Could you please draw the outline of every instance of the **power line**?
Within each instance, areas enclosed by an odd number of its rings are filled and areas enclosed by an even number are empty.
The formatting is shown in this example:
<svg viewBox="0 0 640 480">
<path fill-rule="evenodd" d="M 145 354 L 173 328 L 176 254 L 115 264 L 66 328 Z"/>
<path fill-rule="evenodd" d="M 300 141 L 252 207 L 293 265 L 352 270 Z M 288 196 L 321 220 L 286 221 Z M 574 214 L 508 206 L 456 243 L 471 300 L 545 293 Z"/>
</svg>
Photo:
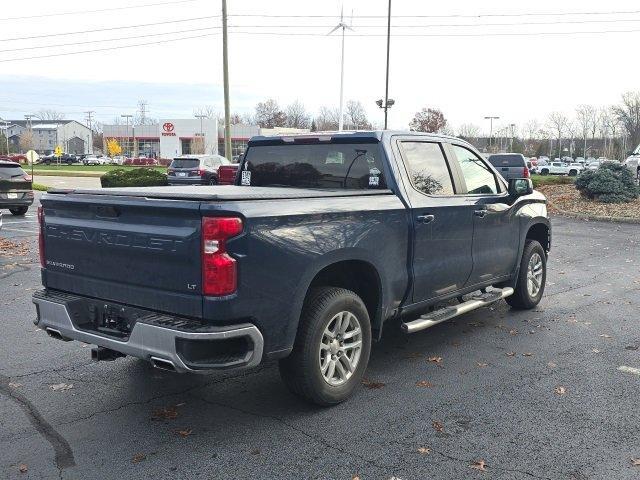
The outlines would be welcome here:
<svg viewBox="0 0 640 480">
<path fill-rule="evenodd" d="M 143 27 L 179 23 L 209 19 L 220 18 L 220 15 L 210 15 L 212 16 L 196 17 L 192 18 L 159 22 L 125 26 L 112 27 L 80 31 L 64 32 L 24 37 L 16 37 L 0 39 L 0 42 L 23 40 L 27 40 L 43 38 L 64 36 L 88 33 L 92 33 L 106 31 L 110 31 Z"/>
<path fill-rule="evenodd" d="M 638 14 L 640 10 L 632 11 L 577 12 L 537 12 L 513 14 L 500 13 L 490 14 L 484 14 L 466 15 L 458 14 L 436 15 L 394 15 L 392 18 L 396 19 L 401 18 L 473 18 L 496 17 L 515 17 L 538 16 L 554 16 L 607 15 Z M 236 14 L 229 17 L 248 17 L 271 18 L 335 18 L 335 15 L 288 15 L 266 14 Z M 387 18 L 387 15 L 354 15 L 353 18 Z"/>
<path fill-rule="evenodd" d="M 115 46 L 97 49 L 93 49 L 80 51 L 59 53 L 27 57 L 23 57 L 10 59 L 4 59 L 0 60 L 0 63 L 5 63 L 7 62 L 49 58 L 88 53 L 104 51 L 108 51 L 142 46 L 162 44 L 176 41 L 187 40 L 219 35 L 219 33 L 212 33 L 208 34 L 204 34 L 173 39 L 162 40 L 129 45 Z"/>
<path fill-rule="evenodd" d="M 219 29 L 222 27 L 204 27 L 204 28 L 181 30 L 170 32 L 165 32 L 149 34 L 130 36 L 107 39 L 80 41 L 56 44 L 33 46 L 10 49 L 0 49 L 0 53 L 30 50 L 62 47 L 98 43 L 127 40 L 134 40 L 134 39 L 178 34 Z"/>
<path fill-rule="evenodd" d="M 555 36 L 591 34 L 629 33 L 640 32 L 640 29 L 631 29 L 629 30 L 610 30 L 592 31 L 550 32 L 500 32 L 463 34 L 459 33 L 425 34 L 394 34 L 393 37 L 480 37 L 503 36 L 544 36 L 548 35 Z M 292 36 L 326 37 L 326 34 L 316 33 L 269 32 L 263 32 L 233 31 L 234 34 L 255 35 Z M 386 37 L 386 34 L 347 34 L 351 37 Z"/>
<path fill-rule="evenodd" d="M 117 7 L 113 7 L 91 10 L 85 10 L 61 12 L 25 16 L 21 16 L 4 18 L 0 18 L 0 21 L 22 20 L 31 19 L 52 17 L 83 14 L 98 13 L 113 11 L 117 11 L 122 10 L 143 8 L 157 6 L 161 6 L 196 2 L 201 0 L 176 0 L 172 1 L 152 3 L 137 5 Z"/>
</svg>

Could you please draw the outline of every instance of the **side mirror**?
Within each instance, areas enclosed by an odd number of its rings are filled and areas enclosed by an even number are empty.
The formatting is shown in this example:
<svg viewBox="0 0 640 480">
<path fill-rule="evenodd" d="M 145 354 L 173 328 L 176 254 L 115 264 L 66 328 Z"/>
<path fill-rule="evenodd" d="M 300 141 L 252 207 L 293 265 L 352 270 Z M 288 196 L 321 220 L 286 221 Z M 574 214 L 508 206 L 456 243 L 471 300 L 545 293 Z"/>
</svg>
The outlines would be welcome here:
<svg viewBox="0 0 640 480">
<path fill-rule="evenodd" d="M 508 192 L 511 196 L 516 197 L 532 194 L 534 190 L 533 185 L 531 179 L 525 178 L 517 178 L 509 180 Z"/>
</svg>

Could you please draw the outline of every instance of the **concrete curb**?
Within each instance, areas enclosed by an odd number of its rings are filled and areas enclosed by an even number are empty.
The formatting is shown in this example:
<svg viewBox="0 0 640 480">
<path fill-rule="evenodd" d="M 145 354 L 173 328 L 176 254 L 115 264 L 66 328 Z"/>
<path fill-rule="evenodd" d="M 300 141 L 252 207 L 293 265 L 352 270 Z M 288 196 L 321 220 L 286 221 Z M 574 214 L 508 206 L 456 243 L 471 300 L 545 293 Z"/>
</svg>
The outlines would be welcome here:
<svg viewBox="0 0 640 480">
<path fill-rule="evenodd" d="M 594 221 L 614 223 L 635 224 L 640 224 L 640 218 L 619 217 L 605 216 L 601 216 L 584 214 L 572 213 L 566 213 L 564 212 L 553 215 L 555 216 L 582 220 L 589 221 Z"/>
<path fill-rule="evenodd" d="M 81 171 L 71 171 L 67 170 L 63 171 L 49 170 L 34 170 L 34 177 L 43 176 L 41 177 L 47 176 L 70 177 L 93 177 L 98 178 L 108 172 L 102 171 L 89 172 Z"/>
</svg>

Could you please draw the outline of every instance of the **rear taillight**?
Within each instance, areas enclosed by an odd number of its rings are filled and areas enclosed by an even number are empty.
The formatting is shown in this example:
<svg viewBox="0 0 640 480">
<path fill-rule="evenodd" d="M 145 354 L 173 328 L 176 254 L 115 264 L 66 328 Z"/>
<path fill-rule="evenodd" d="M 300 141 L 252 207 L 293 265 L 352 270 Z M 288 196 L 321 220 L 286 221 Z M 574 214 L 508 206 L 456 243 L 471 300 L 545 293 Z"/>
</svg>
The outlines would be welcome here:
<svg viewBox="0 0 640 480">
<path fill-rule="evenodd" d="M 44 232 L 44 211 L 42 206 L 38 206 L 37 215 L 38 216 L 39 232 L 38 238 L 39 244 L 39 255 L 41 267 L 45 268 L 45 255 Z"/>
<path fill-rule="evenodd" d="M 222 296 L 234 293 L 237 289 L 237 261 L 226 252 L 226 240 L 241 234 L 243 227 L 242 219 L 235 217 L 203 217 L 202 222 L 202 274 L 203 294 L 211 296 Z"/>
<path fill-rule="evenodd" d="M 26 173 L 23 177 L 23 181 L 24 180 L 28 182 L 31 182 L 32 180 L 32 176 L 27 174 Z"/>
<path fill-rule="evenodd" d="M 523 174 L 523 178 L 528 178 L 530 177 L 530 173 L 529 168 L 525 166 L 524 169 Z"/>
<path fill-rule="evenodd" d="M 203 169 L 199 169 L 198 171 L 198 175 L 202 177 L 203 176 L 205 176 L 206 172 L 207 171 Z"/>
</svg>

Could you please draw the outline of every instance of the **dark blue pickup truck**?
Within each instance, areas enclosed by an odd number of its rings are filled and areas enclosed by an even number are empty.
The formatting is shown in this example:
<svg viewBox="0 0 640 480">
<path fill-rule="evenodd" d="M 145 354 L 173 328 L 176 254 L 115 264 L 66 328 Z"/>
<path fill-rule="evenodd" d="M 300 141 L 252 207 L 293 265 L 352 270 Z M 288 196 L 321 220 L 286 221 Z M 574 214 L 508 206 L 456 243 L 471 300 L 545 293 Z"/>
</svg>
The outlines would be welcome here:
<svg viewBox="0 0 640 480">
<path fill-rule="evenodd" d="M 96 345 L 91 353 L 95 360 L 111 360 L 128 354 L 151 362 L 156 367 L 177 372 L 197 372 L 254 366 L 269 359 L 279 359 L 282 377 L 292 391 L 320 405 L 331 405 L 346 399 L 360 382 L 368 362 L 372 340 L 380 339 L 385 321 L 398 317 L 405 332 L 413 333 L 504 298 L 514 308 L 533 308 L 543 296 L 551 234 L 545 198 L 533 190 L 530 179 L 512 179 L 508 184 L 472 146 L 455 138 L 425 134 L 387 131 L 327 133 L 282 137 L 254 137 L 249 143 L 234 186 L 191 187 L 187 186 L 54 191 L 43 196 L 39 213 L 43 289 L 32 297 L 37 309 L 36 324 L 59 340 L 78 340 Z"/>
</svg>

